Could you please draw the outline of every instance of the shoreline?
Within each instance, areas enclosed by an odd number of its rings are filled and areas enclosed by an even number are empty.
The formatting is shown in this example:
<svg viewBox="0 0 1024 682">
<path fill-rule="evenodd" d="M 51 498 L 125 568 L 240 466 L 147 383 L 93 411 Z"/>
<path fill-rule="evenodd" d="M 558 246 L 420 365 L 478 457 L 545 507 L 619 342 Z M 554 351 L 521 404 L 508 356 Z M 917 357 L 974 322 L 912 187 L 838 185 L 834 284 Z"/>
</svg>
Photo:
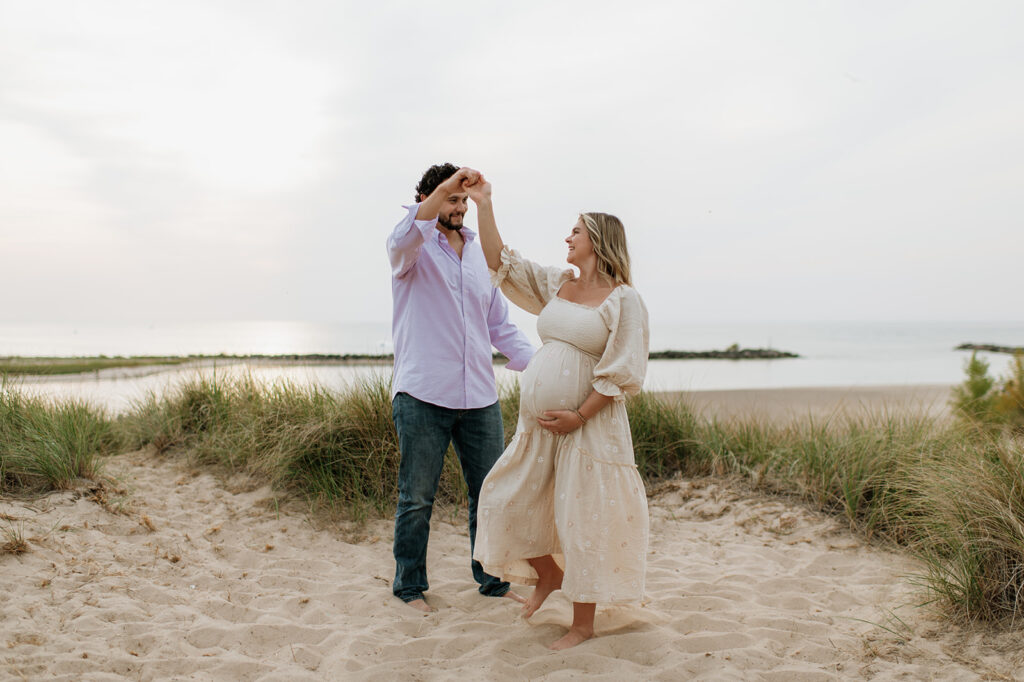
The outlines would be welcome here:
<svg viewBox="0 0 1024 682">
<path fill-rule="evenodd" d="M 372 366 L 393 364 L 394 353 L 380 354 L 314 354 L 247 354 L 243 355 L 225 354 L 208 355 L 204 354 L 147 356 L 117 356 L 97 355 L 75 356 L 0 356 L 0 375 L 23 376 L 62 376 L 89 375 L 108 370 L 151 370 L 172 367 L 207 366 L 217 362 L 240 363 L 278 363 L 284 365 L 309 365 Z M 649 352 L 649 360 L 687 360 L 691 359 L 762 360 L 799 358 L 799 354 L 772 349 L 748 349 L 736 346 L 721 350 L 694 351 L 670 350 Z M 493 358 L 494 365 L 505 365 L 509 359 L 495 351 Z"/>
<path fill-rule="evenodd" d="M 952 384 L 935 384 L 851 386 L 797 387 L 685 391 L 657 391 L 653 393 L 666 400 L 685 403 L 695 412 L 706 417 L 726 420 L 740 418 L 766 419 L 772 421 L 786 421 L 803 418 L 825 419 L 841 415 L 852 416 L 880 413 L 946 418 L 950 415 L 949 401 Z"/>
<path fill-rule="evenodd" d="M 680 390 L 653 388 L 644 391 L 668 402 L 682 402 L 701 417 L 723 420 L 742 418 L 787 422 L 806 418 L 825 419 L 839 415 L 856 416 L 884 412 L 943 418 L 951 414 L 948 404 L 953 383 L 915 383 L 817 386 L 749 387 L 721 389 Z M 57 401 L 82 400 L 120 412 L 151 392 L 159 395 L 192 375 L 216 376 L 222 370 L 226 377 L 248 372 L 261 381 L 272 382 L 282 380 L 301 384 L 316 384 L 331 391 L 342 392 L 361 376 L 390 366 L 358 364 L 338 375 L 339 364 L 209 359 L 181 364 L 103 369 L 93 372 L 74 374 L 8 376 L 0 382 L 0 389 L 21 390 Z"/>
</svg>

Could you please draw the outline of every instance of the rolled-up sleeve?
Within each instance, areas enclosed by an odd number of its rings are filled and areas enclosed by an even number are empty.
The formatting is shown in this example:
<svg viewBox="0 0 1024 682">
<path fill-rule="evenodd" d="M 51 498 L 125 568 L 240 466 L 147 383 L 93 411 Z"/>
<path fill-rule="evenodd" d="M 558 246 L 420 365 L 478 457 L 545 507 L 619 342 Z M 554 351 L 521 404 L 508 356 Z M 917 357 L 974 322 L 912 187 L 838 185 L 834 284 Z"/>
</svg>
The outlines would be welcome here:
<svg viewBox="0 0 1024 682">
<path fill-rule="evenodd" d="M 625 396 L 635 394 L 642 389 L 647 367 L 649 350 L 649 324 L 647 310 L 639 294 L 631 287 L 624 286 L 611 294 L 608 301 L 602 305 L 600 312 L 610 332 L 605 350 L 595 367 L 593 385 L 594 389 L 605 396 L 613 396 L 617 400 L 623 400 Z"/>
<path fill-rule="evenodd" d="M 437 219 L 427 220 L 419 220 L 415 218 L 420 204 L 415 204 L 408 206 L 403 206 L 409 213 L 397 224 L 387 239 L 387 248 L 393 276 L 397 278 L 403 278 L 415 264 L 423 244 L 426 239 L 433 235 L 436 228 Z"/>
</svg>

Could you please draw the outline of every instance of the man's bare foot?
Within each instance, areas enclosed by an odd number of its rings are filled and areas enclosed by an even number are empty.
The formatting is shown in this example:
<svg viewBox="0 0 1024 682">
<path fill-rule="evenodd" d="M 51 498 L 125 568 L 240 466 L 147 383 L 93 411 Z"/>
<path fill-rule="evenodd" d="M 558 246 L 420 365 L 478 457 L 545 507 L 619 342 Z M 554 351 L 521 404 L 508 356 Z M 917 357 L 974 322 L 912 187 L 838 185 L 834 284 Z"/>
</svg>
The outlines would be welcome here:
<svg viewBox="0 0 1024 682">
<path fill-rule="evenodd" d="M 547 598 L 552 592 L 561 588 L 562 583 L 563 573 L 560 569 L 556 569 L 558 573 L 552 573 L 541 578 L 530 596 L 525 602 L 522 608 L 522 616 L 527 619 L 531 617 L 542 605 Z"/>
<path fill-rule="evenodd" d="M 556 651 L 567 649 L 575 646 L 593 637 L 594 633 L 593 629 L 587 629 L 574 627 L 569 630 L 567 634 L 550 645 L 549 649 Z"/>
<path fill-rule="evenodd" d="M 527 600 L 510 589 L 510 590 L 503 595 L 503 597 L 511 599 L 521 604 L 525 604 Z"/>
<path fill-rule="evenodd" d="M 435 611 L 423 598 L 419 598 L 405 603 L 409 606 L 419 611 L 426 613 L 430 613 Z"/>
</svg>

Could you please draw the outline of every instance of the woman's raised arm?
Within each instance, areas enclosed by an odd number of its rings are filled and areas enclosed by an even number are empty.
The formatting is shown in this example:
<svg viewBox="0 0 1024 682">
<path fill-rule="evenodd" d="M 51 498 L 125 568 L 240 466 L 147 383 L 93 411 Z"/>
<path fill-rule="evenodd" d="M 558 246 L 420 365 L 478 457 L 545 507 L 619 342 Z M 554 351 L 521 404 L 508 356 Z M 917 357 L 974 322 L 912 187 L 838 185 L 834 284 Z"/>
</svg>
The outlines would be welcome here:
<svg viewBox="0 0 1024 682">
<path fill-rule="evenodd" d="M 500 257 L 503 247 L 503 243 L 496 224 L 491 195 L 491 184 L 484 179 L 481 174 L 479 181 L 471 185 L 465 184 L 465 189 L 478 208 L 478 225 L 481 243 L 488 267 L 492 270 L 497 271 L 501 263 Z"/>
</svg>

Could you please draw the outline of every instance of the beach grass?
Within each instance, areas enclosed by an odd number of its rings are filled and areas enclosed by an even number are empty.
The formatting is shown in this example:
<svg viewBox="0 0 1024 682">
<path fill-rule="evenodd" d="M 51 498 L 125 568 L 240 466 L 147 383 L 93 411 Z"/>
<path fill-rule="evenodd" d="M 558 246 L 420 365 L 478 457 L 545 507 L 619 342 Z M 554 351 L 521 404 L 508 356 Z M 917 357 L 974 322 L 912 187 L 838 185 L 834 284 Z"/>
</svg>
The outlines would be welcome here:
<svg viewBox="0 0 1024 682">
<path fill-rule="evenodd" d="M 915 494 L 907 510 L 915 530 L 907 545 L 927 566 L 927 572 L 918 578 L 955 620 L 998 622 L 1020 626 L 1024 591 L 1024 447 L 1013 437 L 983 433 L 970 439 L 961 440 L 910 473 L 910 482 Z"/>
<path fill-rule="evenodd" d="M 0 492 L 27 491 L 44 491 L 70 488 L 76 479 L 98 477 L 101 469 L 101 455 L 112 453 L 120 449 L 121 441 L 112 421 L 104 411 L 82 402 L 72 401 L 55 402 L 27 395 L 0 383 Z"/>
<path fill-rule="evenodd" d="M 23 522 L 17 525 L 8 521 L 4 528 L 0 528 L 0 538 L 4 542 L 0 546 L 0 553 L 11 554 L 22 554 L 29 550 L 29 545 L 25 537 Z"/>
<path fill-rule="evenodd" d="M 656 394 L 641 393 L 627 400 L 638 469 L 650 484 L 676 476 L 742 475 L 760 490 L 791 495 L 820 510 L 840 516 L 858 534 L 904 547 L 924 562 L 918 581 L 953 619 L 1019 623 L 1024 597 L 1024 450 L 1019 436 L 1010 428 L 995 430 L 972 422 L 901 413 L 838 414 L 830 418 L 782 422 L 743 418 L 720 420 L 706 418 L 688 405 Z M 339 392 L 287 382 L 263 383 L 244 375 L 195 376 L 166 393 L 150 395 L 116 418 L 79 403 L 46 403 L 7 389 L 0 397 L 0 464 L 5 490 L 28 486 L 58 488 L 99 471 L 99 454 L 147 446 L 196 466 L 214 466 L 228 472 L 242 472 L 281 491 L 305 499 L 315 507 L 342 510 L 358 519 L 394 511 L 399 454 L 391 414 L 390 380 L 384 372 Z M 465 505 L 466 494 L 456 457 L 448 452 L 437 498 L 442 504 Z M 518 385 L 512 384 L 501 395 L 506 442 L 513 436 L 518 410 Z"/>
<path fill-rule="evenodd" d="M 395 500 L 399 456 L 397 439 L 391 419 L 390 378 L 383 374 L 359 381 L 340 394 L 315 385 L 301 386 L 287 381 L 263 384 L 246 375 L 226 377 L 195 377 L 166 394 L 151 394 L 118 419 L 118 428 L 128 448 L 150 445 L 161 452 L 174 449 L 198 464 L 214 464 L 262 478 L 281 489 L 299 494 L 319 507 L 343 507 L 358 517 L 390 512 Z M 466 493 L 456 458 L 450 448 L 444 467 L 438 494 L 439 501 L 460 504 L 466 501 Z"/>
</svg>

